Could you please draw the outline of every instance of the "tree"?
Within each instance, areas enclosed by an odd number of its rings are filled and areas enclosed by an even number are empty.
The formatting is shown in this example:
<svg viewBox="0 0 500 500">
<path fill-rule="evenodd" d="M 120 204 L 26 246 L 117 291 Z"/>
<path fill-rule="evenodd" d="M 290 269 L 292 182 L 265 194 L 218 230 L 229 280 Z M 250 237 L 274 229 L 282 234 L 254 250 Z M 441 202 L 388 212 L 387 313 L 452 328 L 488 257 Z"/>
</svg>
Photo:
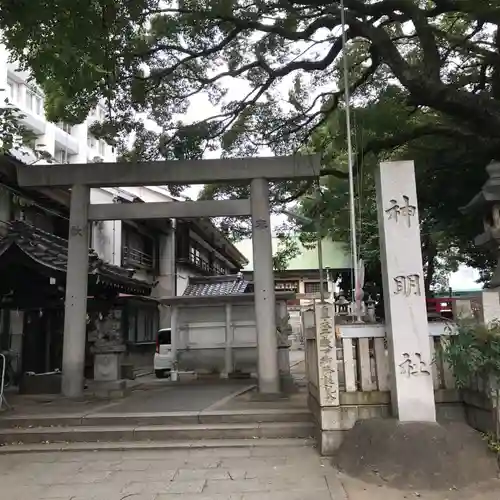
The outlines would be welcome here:
<svg viewBox="0 0 500 500">
<path fill-rule="evenodd" d="M 68 0 L 0 0 L 0 27 L 5 42 L 43 88 L 47 96 L 46 110 L 50 119 L 78 123 L 101 98 L 108 103 L 107 123 L 94 126 L 94 133 L 121 146 L 133 131 L 137 150 L 127 153 L 127 158 L 199 158 L 207 151 L 221 147 L 224 155 L 250 155 L 267 146 L 278 155 L 311 148 L 324 155 L 324 175 L 346 178 L 344 149 L 321 142 L 323 134 L 315 132 L 342 120 L 343 98 L 343 57 L 347 60 L 349 90 L 356 105 L 369 107 L 387 92 L 398 93 L 394 102 L 406 124 L 384 121 L 384 130 L 367 127 L 370 133 L 356 138 L 357 175 L 369 152 L 377 155 L 396 150 L 399 157 L 420 156 L 419 176 L 432 182 L 433 189 L 421 191 L 421 206 L 434 206 L 427 221 L 445 219 L 454 238 L 459 238 L 470 264 L 481 259 L 472 249 L 472 231 L 456 211 L 473 188 L 479 188 L 483 169 L 489 159 L 500 159 L 500 6 L 496 0 L 344 0 L 346 48 L 342 40 L 342 15 L 340 1 L 185 0 L 178 2 L 151 0 L 131 0 L 127 2 Z M 190 97 L 203 92 L 218 109 L 216 115 L 187 124 L 177 118 L 187 109 Z M 283 203 L 315 191 L 311 183 L 281 183 L 272 186 L 272 198 Z M 233 195 L 233 186 L 217 186 L 204 196 Z M 226 92 L 230 81 L 241 93 L 234 99 Z M 159 132 L 144 126 L 144 116 L 154 120 Z M 436 236 L 425 242 L 432 255 L 436 246 Z M 443 185 L 447 185 L 452 192 L 443 197 Z M 441 234 L 432 222 L 433 235 Z M 238 187 L 239 196 L 246 190 Z"/>
<path fill-rule="evenodd" d="M 481 230 L 481 221 L 475 216 L 471 217 L 462 215 L 459 208 L 467 204 L 480 189 L 486 178 L 486 172 L 478 167 L 486 162 L 488 153 L 481 149 L 481 141 L 464 141 L 461 136 L 444 138 L 438 135 L 429 135 L 395 148 L 389 148 L 377 155 L 360 155 L 359 174 L 356 184 L 356 198 L 358 242 L 360 246 L 360 256 L 364 259 L 366 268 L 366 281 L 379 281 L 381 272 L 378 235 L 377 210 L 373 173 L 377 164 L 381 161 L 410 159 L 415 161 L 426 293 L 432 288 L 443 287 L 446 276 L 461 264 L 469 265 L 485 271 L 491 269 L 494 263 L 493 258 L 473 245 L 474 238 Z M 425 110 L 410 110 L 404 100 L 404 95 L 398 87 L 388 87 L 373 100 L 352 108 L 355 133 L 353 139 L 354 145 L 363 144 L 367 141 L 382 142 L 386 133 L 406 134 L 408 129 L 438 119 Z M 302 200 L 299 208 L 305 215 L 321 222 L 323 231 L 334 240 L 350 243 L 349 188 L 346 180 L 331 176 L 323 180 L 323 188 L 319 197 Z M 345 164 L 345 129 L 343 113 L 336 113 L 324 127 L 313 135 L 310 147 L 314 150 L 337 151 L 336 161 Z M 303 239 L 315 241 L 314 228 L 303 227 Z"/>
<path fill-rule="evenodd" d="M 146 128 L 136 132 L 139 141 L 152 146 L 159 158 L 200 157 L 204 151 L 222 146 L 226 154 L 252 154 L 267 145 L 276 153 L 296 152 L 342 103 L 341 57 L 348 57 L 350 90 L 354 98 L 369 98 L 373 82 L 398 82 L 408 104 L 432 110 L 439 120 L 412 126 L 402 134 L 394 134 L 364 145 L 364 151 L 382 151 L 388 144 L 401 145 L 413 138 L 432 134 L 447 137 L 480 138 L 490 158 L 500 155 L 500 7 L 496 0 L 345 0 L 347 50 L 342 50 L 340 1 L 184 0 L 180 2 L 152 0 L 131 0 L 127 2 L 68 0 L 0 0 L 0 25 L 5 43 L 30 71 L 47 94 L 46 111 L 53 121 L 80 122 L 100 98 L 108 101 L 108 122 L 95 130 L 115 142 L 134 129 L 145 114 L 162 129 L 152 135 Z M 218 115 L 190 124 L 179 123 L 177 116 L 185 111 L 190 96 L 204 92 L 219 109 Z M 241 93 L 236 99 L 227 98 L 227 83 L 235 80 Z M 328 173 L 343 174 L 331 168 Z"/>
</svg>

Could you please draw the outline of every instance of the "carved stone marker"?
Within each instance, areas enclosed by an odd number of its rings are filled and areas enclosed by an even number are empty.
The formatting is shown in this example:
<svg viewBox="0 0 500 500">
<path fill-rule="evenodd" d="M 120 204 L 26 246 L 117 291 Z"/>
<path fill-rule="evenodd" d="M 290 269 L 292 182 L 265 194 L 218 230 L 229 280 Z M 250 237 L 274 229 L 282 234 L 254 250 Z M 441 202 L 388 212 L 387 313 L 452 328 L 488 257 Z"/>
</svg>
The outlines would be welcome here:
<svg viewBox="0 0 500 500">
<path fill-rule="evenodd" d="M 384 296 L 387 336 L 388 334 L 392 378 L 391 382 L 391 398 L 394 415 L 404 422 L 418 421 L 427 422 L 436 422 L 435 405 L 431 367 L 431 360 L 427 315 L 424 289 L 420 234 L 414 164 L 410 161 L 381 163 L 377 178 L 377 197 Z"/>
<path fill-rule="evenodd" d="M 317 356 L 318 364 L 319 402 L 321 406 L 339 406 L 339 383 L 337 366 L 336 345 L 336 339 L 334 325 L 334 310 L 331 304 L 324 303 L 316 305 L 316 327 L 317 331 L 316 340 Z"/>
</svg>

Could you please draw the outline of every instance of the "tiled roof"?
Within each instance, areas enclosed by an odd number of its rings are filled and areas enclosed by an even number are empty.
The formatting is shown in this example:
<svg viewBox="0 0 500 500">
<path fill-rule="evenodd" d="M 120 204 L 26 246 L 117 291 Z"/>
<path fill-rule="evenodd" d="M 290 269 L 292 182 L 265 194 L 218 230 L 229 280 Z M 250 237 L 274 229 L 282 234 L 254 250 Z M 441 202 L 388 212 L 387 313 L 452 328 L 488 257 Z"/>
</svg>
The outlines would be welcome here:
<svg viewBox="0 0 500 500">
<path fill-rule="evenodd" d="M 221 296 L 234 295 L 248 292 L 248 290 L 250 283 L 238 275 L 224 275 L 226 276 L 206 277 L 190 277 L 188 285 L 182 296 Z"/>
<path fill-rule="evenodd" d="M 0 239 L 0 257 L 10 249 L 16 247 L 41 266 L 60 272 L 66 273 L 68 260 L 68 241 L 35 227 L 23 221 L 12 221 L 8 226 L 6 236 Z M 150 295 L 152 285 L 144 281 L 133 278 L 130 271 L 121 267 L 109 264 L 101 260 L 94 250 L 89 249 L 89 279 L 89 283 L 97 285 L 101 283 L 117 290 L 140 295 Z"/>
</svg>

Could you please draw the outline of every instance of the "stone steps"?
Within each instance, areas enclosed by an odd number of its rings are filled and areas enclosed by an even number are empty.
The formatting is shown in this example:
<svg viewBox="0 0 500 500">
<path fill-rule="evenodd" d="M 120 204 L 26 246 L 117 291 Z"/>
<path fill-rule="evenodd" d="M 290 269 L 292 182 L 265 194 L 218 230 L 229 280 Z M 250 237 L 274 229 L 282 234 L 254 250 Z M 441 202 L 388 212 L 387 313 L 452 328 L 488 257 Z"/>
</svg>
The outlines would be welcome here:
<svg viewBox="0 0 500 500">
<path fill-rule="evenodd" d="M 295 438 L 289 439 L 285 438 L 277 439 L 270 438 L 266 439 L 210 439 L 191 441 L 180 440 L 176 441 L 130 441 L 108 442 L 95 442 L 91 443 L 85 442 L 68 443 L 16 444 L 0 446 L 0 455 L 5 454 L 37 453 L 92 451 L 163 450 L 190 449 L 225 448 L 252 448 L 275 447 L 299 447 L 303 446 L 308 447 L 315 445 L 315 440 L 308 438 Z"/>
<path fill-rule="evenodd" d="M 71 449 L 90 449 L 111 447 L 118 450 L 124 447 L 138 446 L 185 447 L 218 447 L 223 442 L 230 446 L 240 442 L 247 446 L 252 443 L 278 440 L 281 444 L 288 440 L 297 441 L 310 439 L 314 434 L 314 426 L 310 412 L 304 409 L 269 409 L 265 410 L 227 410 L 192 412 L 148 413 L 97 413 L 84 415 L 66 414 L 29 415 L 23 416 L 10 415 L 0 418 L 0 453 L 12 452 Z"/>
<path fill-rule="evenodd" d="M 312 416 L 307 409 L 269 409 L 265 410 L 226 410 L 193 412 L 143 413 L 97 413 L 84 415 L 78 414 L 14 415 L 0 417 L 0 430 L 12 428 L 19 429 L 28 429 L 37 427 L 122 426 L 140 426 L 163 425 L 244 423 L 285 422 L 312 422 Z"/>
<path fill-rule="evenodd" d="M 66 426 L 19 428 L 5 428 L 0 430 L 0 445 L 55 443 L 88 443 L 132 441 L 183 441 L 241 439 L 246 440 L 292 438 L 311 438 L 314 433 L 314 424 L 310 421 L 291 422 L 264 422 L 214 423 L 206 424 L 202 423 L 169 425 L 117 425 L 93 426 L 79 425 L 72 427 Z"/>
</svg>

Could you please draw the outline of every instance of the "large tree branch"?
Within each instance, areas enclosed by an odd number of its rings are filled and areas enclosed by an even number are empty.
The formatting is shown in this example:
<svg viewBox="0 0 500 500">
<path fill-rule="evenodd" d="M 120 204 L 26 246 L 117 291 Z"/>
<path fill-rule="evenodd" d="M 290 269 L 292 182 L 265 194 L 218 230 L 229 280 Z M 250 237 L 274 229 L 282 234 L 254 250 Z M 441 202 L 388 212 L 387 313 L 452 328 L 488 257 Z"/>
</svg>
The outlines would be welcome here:
<svg viewBox="0 0 500 500">
<path fill-rule="evenodd" d="M 354 167 L 354 175 L 358 176 L 358 168 L 363 162 L 364 157 L 369 154 L 378 154 L 385 151 L 388 152 L 427 136 L 437 136 L 455 138 L 459 135 L 463 140 L 477 141 L 477 137 L 473 134 L 462 130 L 444 125 L 434 124 L 425 124 L 385 137 L 379 137 L 369 140 L 356 154 L 356 161 Z M 331 175 L 343 179 L 348 179 L 348 173 L 343 170 L 336 168 L 325 168 L 321 170 L 321 176 Z"/>
</svg>

